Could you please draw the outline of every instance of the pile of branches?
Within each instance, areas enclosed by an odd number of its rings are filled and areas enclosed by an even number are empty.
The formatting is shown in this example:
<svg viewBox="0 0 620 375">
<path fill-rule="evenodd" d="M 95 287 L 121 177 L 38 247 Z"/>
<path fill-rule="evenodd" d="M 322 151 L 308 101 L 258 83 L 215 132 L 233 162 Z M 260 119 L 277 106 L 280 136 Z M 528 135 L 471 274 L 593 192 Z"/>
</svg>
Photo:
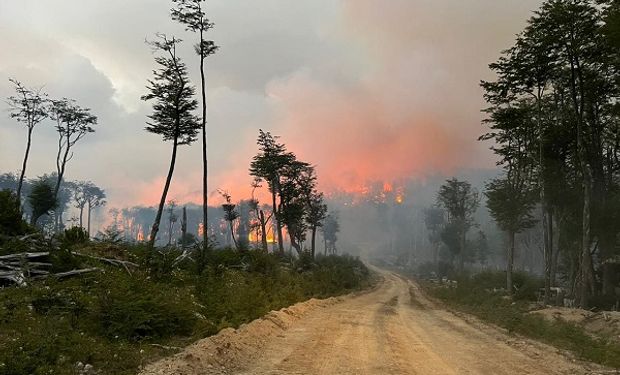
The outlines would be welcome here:
<svg viewBox="0 0 620 375">
<path fill-rule="evenodd" d="M 20 237 L 5 237 L 5 254 L 8 247 L 12 245 L 22 251 L 4 255 L 0 255 L 0 281 L 19 286 L 27 286 L 29 280 L 45 279 L 51 277 L 58 279 L 94 272 L 102 271 L 101 267 L 91 267 L 74 269 L 69 271 L 61 272 L 52 272 L 53 263 L 51 257 L 54 251 L 61 251 L 58 243 L 53 240 L 44 238 L 41 234 L 31 234 Z M 130 273 L 130 267 L 138 267 L 138 264 L 127 261 L 98 257 L 79 253 L 72 250 L 71 255 L 95 260 L 99 262 L 123 268 Z"/>
</svg>

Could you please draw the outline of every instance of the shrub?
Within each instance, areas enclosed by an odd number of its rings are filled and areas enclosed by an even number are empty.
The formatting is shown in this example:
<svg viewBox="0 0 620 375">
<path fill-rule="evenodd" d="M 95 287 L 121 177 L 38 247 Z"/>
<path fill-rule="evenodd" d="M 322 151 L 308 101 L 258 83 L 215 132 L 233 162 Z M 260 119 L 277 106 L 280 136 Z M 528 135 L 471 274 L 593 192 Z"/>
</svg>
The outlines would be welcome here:
<svg viewBox="0 0 620 375">
<path fill-rule="evenodd" d="M 170 249 L 147 249 L 147 255 L 145 259 L 146 266 L 151 277 L 152 277 L 156 280 L 165 280 L 170 278 L 175 267 L 175 260 L 181 255 L 181 251 Z"/>
<path fill-rule="evenodd" d="M 78 258 L 72 254 L 70 248 L 64 246 L 57 250 L 50 251 L 50 257 L 52 265 L 51 271 L 56 273 L 57 272 L 63 272 L 70 271 L 75 269 L 80 268 L 81 264 Z"/>
<path fill-rule="evenodd" d="M 21 212 L 16 194 L 9 190 L 0 190 L 0 234 L 11 236 L 21 235 L 26 233 L 28 230 L 28 226 L 22 218 Z"/>
<path fill-rule="evenodd" d="M 190 297 L 183 291 L 160 284 L 151 283 L 145 280 L 130 278 L 119 284 L 109 280 L 108 285 L 99 295 L 98 308 L 96 315 L 103 335 L 109 338 L 129 340 L 141 340 L 147 338 L 166 338 L 175 335 L 190 335 L 197 318 L 192 309 L 194 305 Z"/>
<path fill-rule="evenodd" d="M 87 232 L 84 228 L 78 227 L 77 226 L 69 229 L 64 230 L 63 234 L 62 234 L 60 239 L 62 243 L 66 246 L 72 246 L 78 244 L 83 244 L 89 241 L 89 236 Z"/>
</svg>

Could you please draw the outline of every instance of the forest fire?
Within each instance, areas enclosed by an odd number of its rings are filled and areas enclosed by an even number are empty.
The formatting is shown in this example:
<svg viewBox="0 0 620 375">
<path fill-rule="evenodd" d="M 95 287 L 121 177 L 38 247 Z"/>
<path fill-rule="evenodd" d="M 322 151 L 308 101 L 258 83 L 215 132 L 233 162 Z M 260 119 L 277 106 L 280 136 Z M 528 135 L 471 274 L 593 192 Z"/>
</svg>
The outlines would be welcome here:
<svg viewBox="0 0 620 375">
<path fill-rule="evenodd" d="M 262 239 L 261 238 L 261 233 L 258 231 L 251 231 L 248 235 L 248 241 L 251 243 L 260 243 Z M 267 232 L 267 237 L 266 239 L 268 244 L 272 244 L 276 243 L 276 239 L 275 239 L 273 231 L 269 230 Z"/>
<path fill-rule="evenodd" d="M 406 195 L 406 190 L 403 185 L 389 182 L 375 182 L 362 185 L 349 189 L 344 189 L 326 194 L 332 200 L 340 202 L 346 206 L 354 206 L 365 203 L 385 204 L 392 202 L 396 204 L 404 204 Z"/>
<path fill-rule="evenodd" d="M 145 238 L 143 230 L 142 225 L 139 225 L 138 228 L 136 237 L 136 241 L 141 242 L 145 240 Z"/>
</svg>

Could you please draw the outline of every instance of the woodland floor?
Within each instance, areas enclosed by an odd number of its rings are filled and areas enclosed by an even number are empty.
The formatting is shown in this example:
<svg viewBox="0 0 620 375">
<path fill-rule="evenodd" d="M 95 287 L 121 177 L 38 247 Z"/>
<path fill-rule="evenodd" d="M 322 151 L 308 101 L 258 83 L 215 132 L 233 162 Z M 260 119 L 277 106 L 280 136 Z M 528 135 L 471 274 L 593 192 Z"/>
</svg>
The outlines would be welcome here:
<svg viewBox="0 0 620 375">
<path fill-rule="evenodd" d="M 424 296 L 417 284 L 386 271 L 379 271 L 384 280 L 371 291 L 328 300 L 312 300 L 275 312 L 241 327 L 237 330 L 227 329 L 216 335 L 193 344 L 180 353 L 147 366 L 141 374 L 330 374 L 604 374 L 617 373 L 597 365 L 578 361 L 566 353 L 555 348 L 532 340 L 509 334 L 504 330 L 484 323 L 469 315 L 452 313 Z"/>
</svg>

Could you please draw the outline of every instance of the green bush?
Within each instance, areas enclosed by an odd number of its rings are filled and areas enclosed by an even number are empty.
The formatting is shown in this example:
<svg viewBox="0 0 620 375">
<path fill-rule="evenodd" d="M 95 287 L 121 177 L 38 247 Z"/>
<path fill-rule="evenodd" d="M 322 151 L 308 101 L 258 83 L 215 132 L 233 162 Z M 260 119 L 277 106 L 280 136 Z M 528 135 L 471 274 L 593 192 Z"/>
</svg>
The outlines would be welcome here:
<svg viewBox="0 0 620 375">
<path fill-rule="evenodd" d="M 28 232 L 29 228 L 26 222 L 22 218 L 19 202 L 15 193 L 9 190 L 0 190 L 0 234 L 10 236 L 15 236 L 24 234 Z"/>
<path fill-rule="evenodd" d="M 79 244 L 83 244 L 89 241 L 89 236 L 87 231 L 83 228 L 76 226 L 65 230 L 61 236 L 60 241 L 66 246 L 71 246 Z"/>
<path fill-rule="evenodd" d="M 128 340 L 141 340 L 147 338 L 166 338 L 176 335 L 190 335 L 197 318 L 192 310 L 194 306 L 191 299 L 186 292 L 175 288 L 170 288 L 162 284 L 156 284 L 140 279 L 129 279 L 126 283 L 110 285 L 99 294 L 98 306 L 96 314 L 103 335 L 109 338 Z"/>
<path fill-rule="evenodd" d="M 245 259 L 247 259 L 249 265 L 246 271 L 259 273 L 265 275 L 275 275 L 278 271 L 280 264 L 280 258 L 272 254 L 270 254 L 262 250 L 259 249 L 255 250 L 251 250 L 246 253 Z"/>
<path fill-rule="evenodd" d="M 81 267 L 80 259 L 73 255 L 69 247 L 62 247 L 59 249 L 50 251 L 50 257 L 52 265 L 51 271 L 54 273 L 63 272 L 69 271 L 77 269 Z"/>
<path fill-rule="evenodd" d="M 140 365 L 171 353 L 148 344 L 154 343 L 173 346 L 184 346 L 194 340 L 216 333 L 222 328 L 239 326 L 274 310 L 314 297 L 327 297 L 360 289 L 369 284 L 369 271 L 357 258 L 331 257 L 317 258 L 311 271 L 300 272 L 288 267 L 285 258 L 260 251 L 237 252 L 229 249 L 205 252 L 206 266 L 202 274 L 197 274 L 192 260 L 179 267 L 171 267 L 167 261 L 179 253 L 173 252 L 149 256 L 155 261 L 147 268 L 148 250 L 144 245 L 117 245 L 89 243 L 79 249 L 80 253 L 129 260 L 143 265 L 140 269 L 130 268 L 131 272 L 90 259 L 73 257 L 67 249 L 55 253 L 57 267 L 78 260 L 99 267 L 104 271 L 60 280 L 34 281 L 26 288 L 5 288 L 0 295 L 0 374 L 75 374 L 75 362 L 90 363 L 102 374 L 134 374 Z"/>
<path fill-rule="evenodd" d="M 170 249 L 147 249 L 148 255 L 145 257 L 144 262 L 151 277 L 160 281 L 169 279 L 175 269 L 175 261 L 181 254 L 180 250 Z"/>
</svg>

